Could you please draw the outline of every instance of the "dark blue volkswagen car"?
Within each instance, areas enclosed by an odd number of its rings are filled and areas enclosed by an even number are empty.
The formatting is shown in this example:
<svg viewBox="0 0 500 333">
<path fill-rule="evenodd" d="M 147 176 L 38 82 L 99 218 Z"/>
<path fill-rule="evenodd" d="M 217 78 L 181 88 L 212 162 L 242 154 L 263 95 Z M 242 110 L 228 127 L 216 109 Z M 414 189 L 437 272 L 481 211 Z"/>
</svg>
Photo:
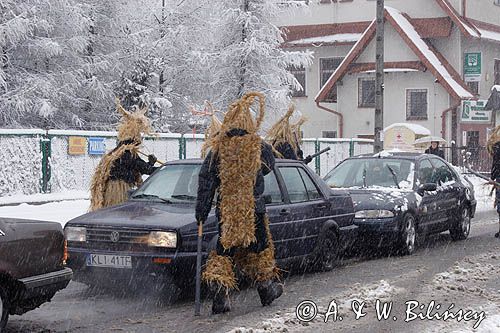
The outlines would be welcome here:
<svg viewBox="0 0 500 333">
<path fill-rule="evenodd" d="M 195 273 L 197 230 L 195 218 L 195 206 L 198 183 L 198 174 L 203 160 L 196 159 L 170 162 L 148 178 L 144 184 L 130 196 L 130 200 L 120 205 L 85 214 L 68 222 L 64 228 L 68 244 L 68 264 L 74 271 L 74 279 L 91 285 L 112 284 L 118 285 L 129 284 L 151 278 L 164 282 L 170 282 L 181 287 L 192 284 Z M 265 197 L 278 263 L 283 264 L 289 260 L 301 262 L 316 270 L 329 270 L 333 268 L 340 252 L 355 240 L 357 227 L 353 223 L 354 213 L 352 200 L 347 191 L 330 189 L 323 180 L 301 162 L 286 160 L 277 160 L 274 171 L 265 177 Z M 204 259 L 215 245 L 217 230 L 215 215 L 213 209 L 204 227 L 203 244 Z"/>
<path fill-rule="evenodd" d="M 414 253 L 417 235 L 438 233 L 449 230 L 452 241 L 467 239 L 470 231 L 471 219 L 475 214 L 476 203 L 472 184 L 443 159 L 434 155 L 414 153 L 382 153 L 374 155 L 362 155 L 345 160 L 327 174 L 324 179 L 331 188 L 340 188 L 348 190 L 353 199 L 355 210 L 355 223 L 359 228 L 359 234 L 362 241 L 367 241 L 377 246 L 395 245 L 405 254 Z"/>
</svg>

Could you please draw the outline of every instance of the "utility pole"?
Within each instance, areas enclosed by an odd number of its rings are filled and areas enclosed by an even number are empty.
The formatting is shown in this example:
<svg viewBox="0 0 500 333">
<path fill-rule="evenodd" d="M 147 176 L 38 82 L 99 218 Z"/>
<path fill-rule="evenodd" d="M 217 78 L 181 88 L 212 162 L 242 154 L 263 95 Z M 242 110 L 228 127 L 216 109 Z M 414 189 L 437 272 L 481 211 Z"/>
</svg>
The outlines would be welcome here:
<svg viewBox="0 0 500 333">
<path fill-rule="evenodd" d="M 384 75 L 384 0 L 377 0 L 376 19 L 376 67 L 375 90 L 375 108 L 374 131 L 374 152 L 377 153 L 383 149 L 383 109 Z"/>
</svg>

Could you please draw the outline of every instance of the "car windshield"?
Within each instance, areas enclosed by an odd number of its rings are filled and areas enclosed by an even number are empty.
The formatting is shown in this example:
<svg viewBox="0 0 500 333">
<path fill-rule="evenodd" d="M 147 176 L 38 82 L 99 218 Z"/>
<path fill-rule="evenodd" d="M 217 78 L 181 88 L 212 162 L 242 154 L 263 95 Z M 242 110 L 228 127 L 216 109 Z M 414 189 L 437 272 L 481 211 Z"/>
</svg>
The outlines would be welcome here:
<svg viewBox="0 0 500 333">
<path fill-rule="evenodd" d="M 331 188 L 374 187 L 396 188 L 407 189 L 412 189 L 414 176 L 414 163 L 408 160 L 397 159 L 363 158 L 357 159 L 350 159 L 343 162 L 327 174 L 325 180 Z"/>
<path fill-rule="evenodd" d="M 198 176 L 201 165 L 191 164 L 179 164 L 175 165 L 169 165 L 163 167 L 157 172 L 142 186 L 133 194 L 132 198 L 139 199 L 161 200 L 168 203 L 181 201 L 188 202 L 192 202 L 196 201 L 198 186 Z"/>
</svg>

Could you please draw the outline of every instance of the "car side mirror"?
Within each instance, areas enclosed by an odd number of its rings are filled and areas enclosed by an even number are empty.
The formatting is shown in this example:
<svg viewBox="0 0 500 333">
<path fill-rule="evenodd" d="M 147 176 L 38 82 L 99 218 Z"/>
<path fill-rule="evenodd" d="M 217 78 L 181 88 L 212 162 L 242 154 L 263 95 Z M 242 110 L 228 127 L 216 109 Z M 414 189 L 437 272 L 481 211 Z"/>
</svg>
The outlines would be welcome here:
<svg viewBox="0 0 500 333">
<path fill-rule="evenodd" d="M 137 189 L 130 189 L 128 190 L 127 191 L 127 197 L 130 199 L 133 194 L 136 190 Z"/>
<path fill-rule="evenodd" d="M 263 197 L 265 204 L 271 204 L 273 202 L 272 197 L 270 194 L 265 194 L 267 195 L 263 195 Z"/>
<path fill-rule="evenodd" d="M 437 185 L 434 183 L 426 183 L 421 185 L 420 185 L 417 191 L 418 194 L 422 196 L 425 192 L 430 191 L 436 191 L 437 189 Z"/>
</svg>

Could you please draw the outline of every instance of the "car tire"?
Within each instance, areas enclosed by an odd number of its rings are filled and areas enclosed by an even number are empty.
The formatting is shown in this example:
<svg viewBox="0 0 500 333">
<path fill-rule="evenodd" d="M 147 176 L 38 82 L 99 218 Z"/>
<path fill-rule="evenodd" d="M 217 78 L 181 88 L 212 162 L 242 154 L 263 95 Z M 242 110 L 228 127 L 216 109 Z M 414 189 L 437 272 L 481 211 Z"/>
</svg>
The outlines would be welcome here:
<svg viewBox="0 0 500 333">
<path fill-rule="evenodd" d="M 450 236 L 453 241 L 464 240 L 469 236 L 471 225 L 471 216 L 469 207 L 465 206 L 461 208 L 459 216 L 455 219 L 454 224 L 450 229 Z"/>
<path fill-rule="evenodd" d="M 332 230 L 328 229 L 323 236 L 317 252 L 312 263 L 312 271 L 319 272 L 325 272 L 330 271 L 337 266 L 338 262 L 339 252 L 339 243 L 337 234 Z"/>
<path fill-rule="evenodd" d="M 0 332 L 4 332 L 3 331 L 7 323 L 9 314 L 9 306 L 7 296 L 5 290 L 0 285 L 0 312 L 1 316 L 0 321 Z"/>
<path fill-rule="evenodd" d="M 400 251 L 402 255 L 410 255 L 414 253 L 416 247 L 417 241 L 417 236 L 415 218 L 410 214 L 406 214 L 403 218 L 402 229 L 401 233 L 400 246 Z"/>
</svg>

